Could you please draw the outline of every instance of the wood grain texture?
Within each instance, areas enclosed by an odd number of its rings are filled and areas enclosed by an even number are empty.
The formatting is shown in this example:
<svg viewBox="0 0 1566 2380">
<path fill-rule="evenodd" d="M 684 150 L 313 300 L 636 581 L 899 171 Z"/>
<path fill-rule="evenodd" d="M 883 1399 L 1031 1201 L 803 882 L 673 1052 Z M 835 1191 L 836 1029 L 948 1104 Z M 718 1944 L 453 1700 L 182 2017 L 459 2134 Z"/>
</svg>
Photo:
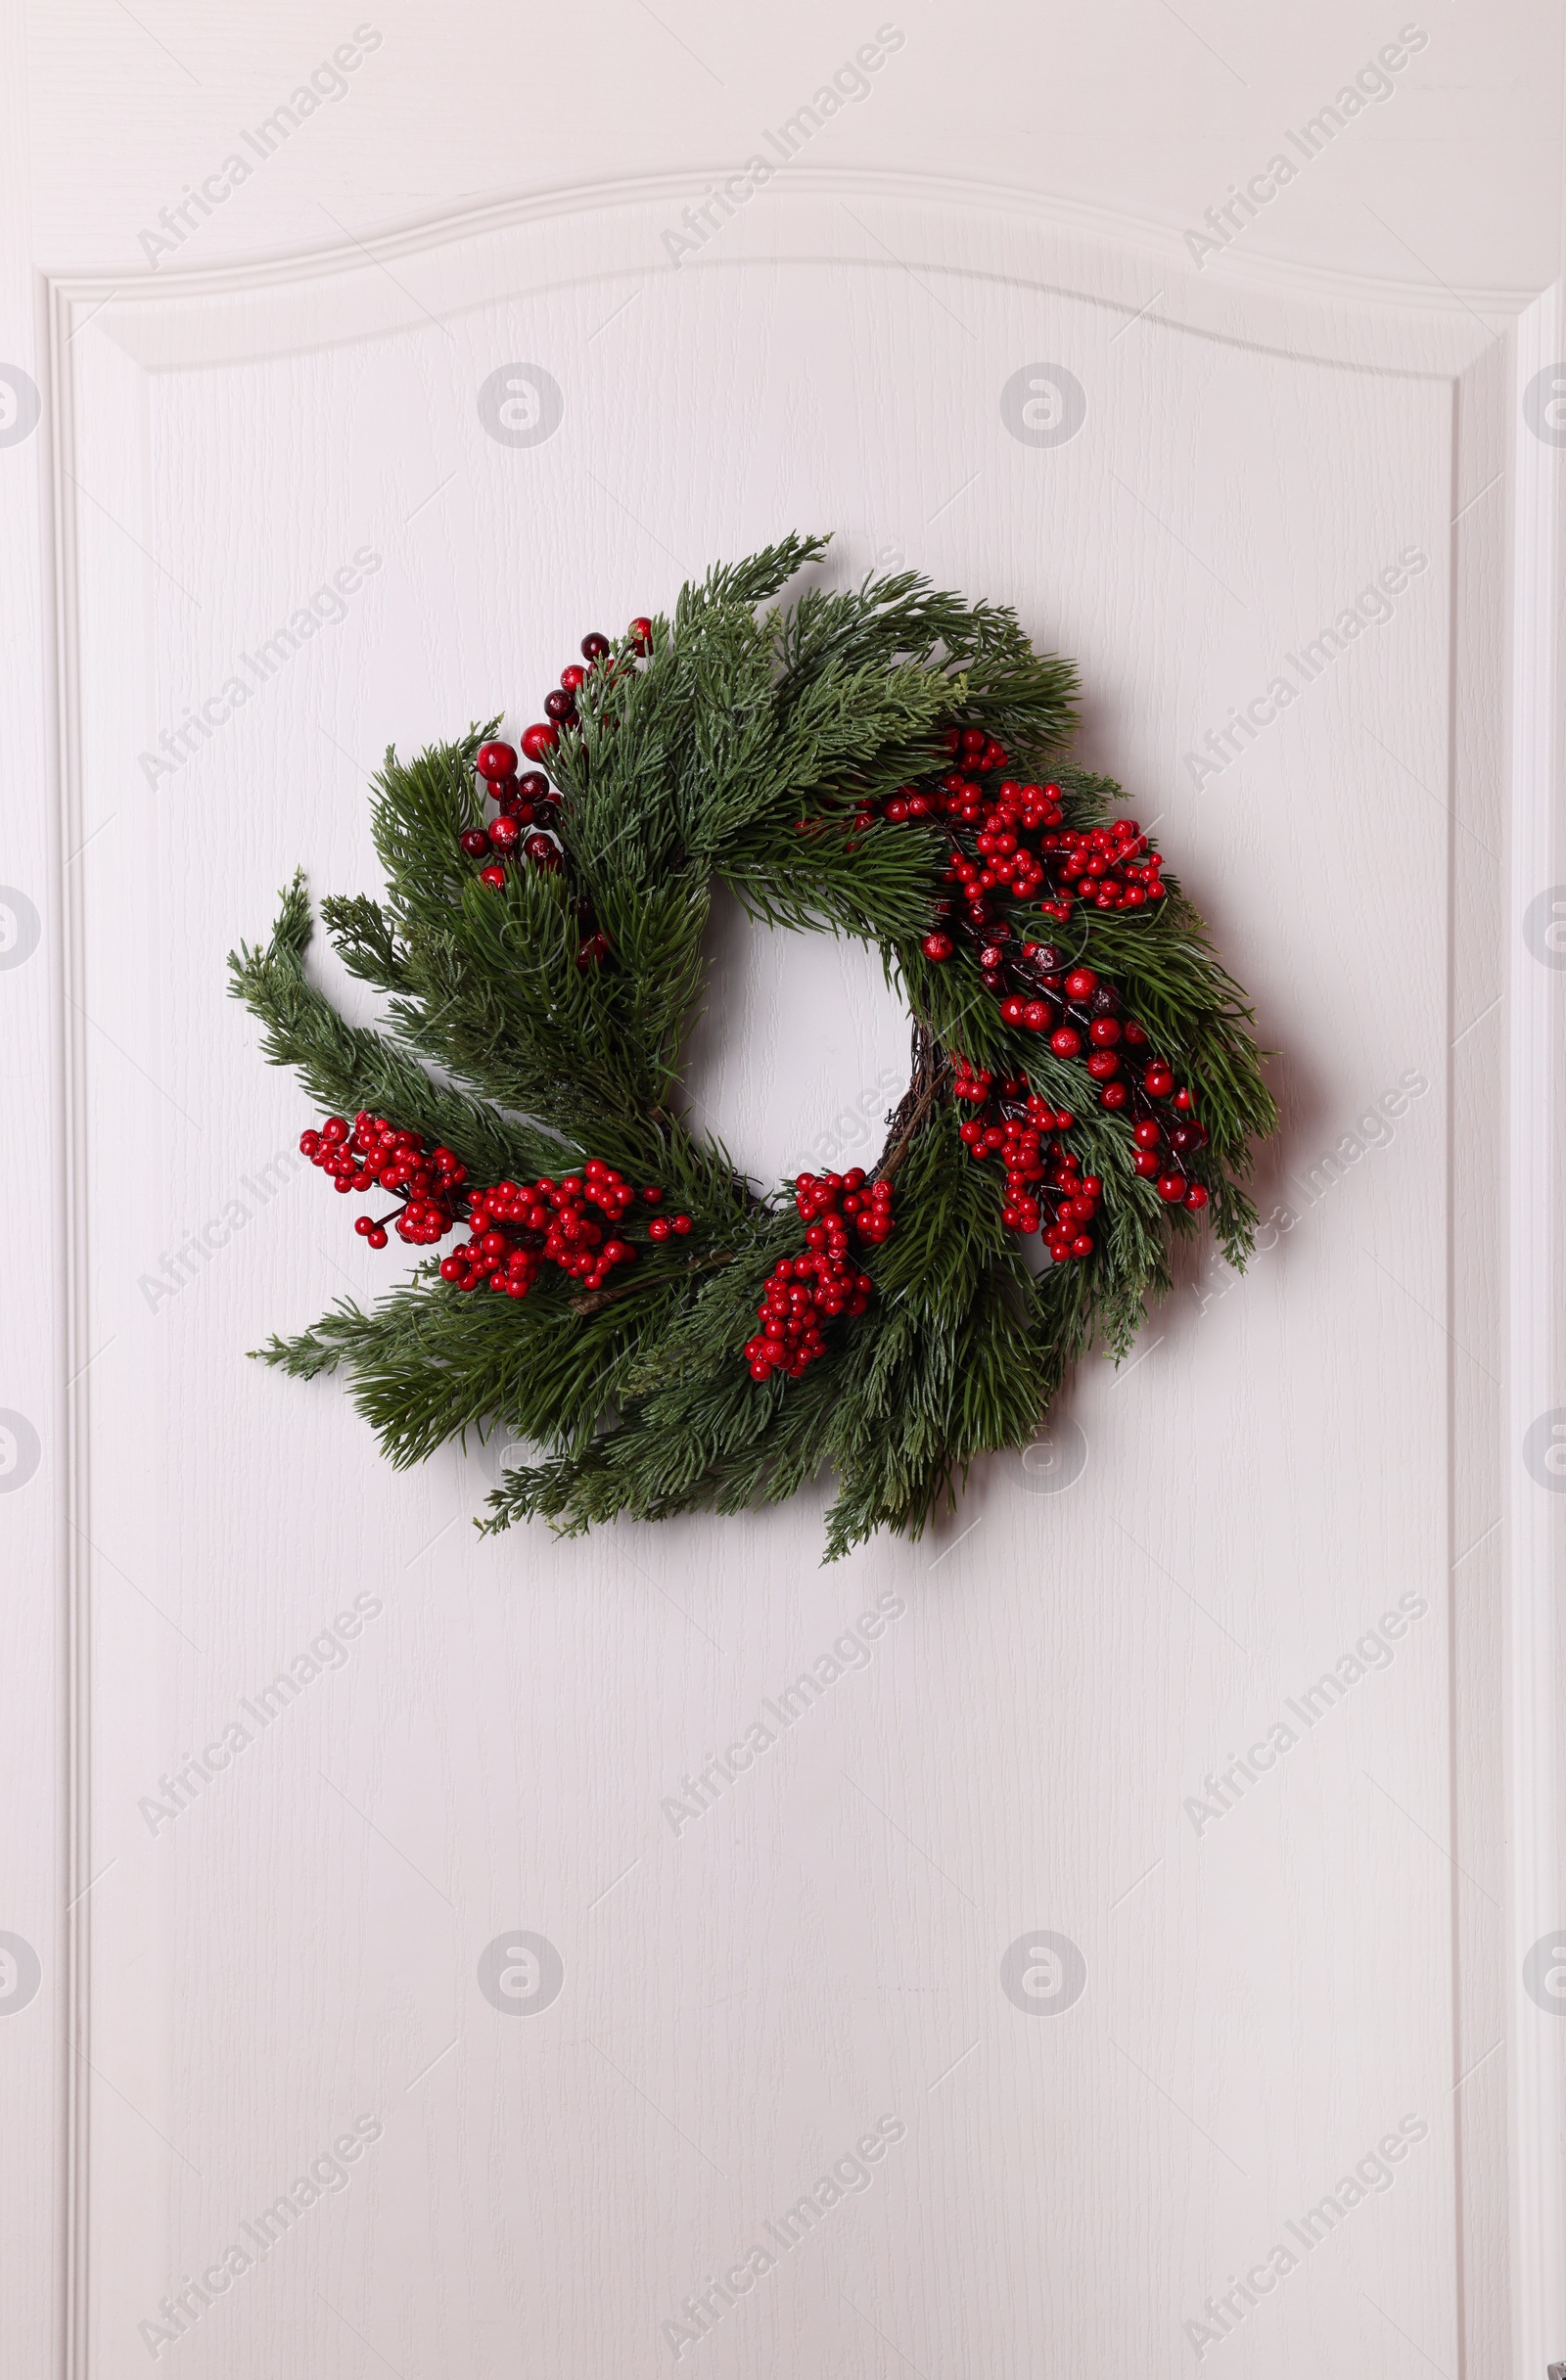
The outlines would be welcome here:
<svg viewBox="0 0 1566 2380">
<path fill-rule="evenodd" d="M 885 2114 L 906 2135 L 685 2355 L 710 2372 L 1174 2368 L 1195 2318 L 1407 2115 L 1426 2131 L 1222 2343 L 1236 2372 L 1379 2371 L 1408 2354 L 1498 2371 L 1495 2237 L 1463 2226 L 1461 2195 L 1499 2186 L 1499 2128 L 1456 2133 L 1453 2090 L 1498 1963 L 1495 1693 L 1467 1717 L 1452 1651 L 1493 1656 L 1453 1619 L 1450 1568 L 1495 1504 L 1494 1454 L 1452 1354 L 1452 1013 L 1486 912 L 1453 908 L 1452 787 L 1479 818 L 1487 785 L 1451 726 L 1479 610 L 1451 489 L 1472 462 L 1451 381 L 1478 343 L 1443 324 L 1312 321 L 1296 347 L 1230 297 L 1136 322 L 1124 258 L 883 198 L 867 238 L 818 192 L 735 226 L 731 254 L 656 274 L 657 206 L 581 218 L 567 271 L 545 227 L 494 227 L 407 264 L 411 308 L 364 262 L 323 284 L 110 305 L 70 343 L 74 473 L 132 506 L 137 546 L 88 505 L 71 510 L 81 834 L 82 1165 L 138 1149 L 82 1250 L 91 1369 L 92 1859 L 116 1863 L 92 1899 L 91 2372 L 140 2357 L 135 2329 L 363 2113 L 383 2135 L 168 2352 L 193 2373 L 508 2371 L 530 2350 L 564 2369 L 657 2370 L 670 2320 Z M 505 706 L 519 723 L 582 630 L 668 601 L 684 573 L 796 525 L 840 529 L 839 576 L 895 554 L 1018 606 L 1036 638 L 1081 660 L 1089 758 L 1121 775 L 1255 995 L 1286 1123 L 1263 1169 L 1264 1253 L 1241 1282 L 1193 1261 L 1122 1373 L 1084 1366 L 1045 1448 L 986 1467 L 949 1529 L 820 1570 L 820 1493 L 771 1517 L 478 1543 L 483 1456 L 392 1476 L 331 1382 L 301 1389 L 246 1366 L 242 1350 L 377 1272 L 313 1181 L 282 1167 L 302 1112 L 221 992 L 222 959 L 301 855 L 317 891 L 373 887 L 361 779 L 376 757 Z M 721 931 L 692 1088 L 760 1170 L 875 1109 L 901 1029 L 859 955 Z M 362 547 L 381 558 L 361 590 L 172 775 L 148 786 L 136 758 Z M 1406 551 L 1424 567 L 1234 763 L 1197 789 L 1181 760 Z M 361 1593 L 385 1608 L 156 1836 L 139 1806 Z M 715 1805 L 674 1832 L 663 1806 L 882 1596 L 903 1608 Z M 545 363 L 567 393 L 561 430 L 526 451 L 484 436 L 475 391 L 500 364 Z M 484 1945 L 520 1926 L 557 1945 L 566 1987 L 535 2018 L 498 2013 L 476 1982 Z M 1087 1988 L 1064 2015 L 1039 2022 L 1001 1991 L 1001 1954 L 1037 1927 L 1080 1946 Z M 1007 433 L 997 391 L 1041 358 L 1088 391 L 1082 432 L 1043 451 Z M 1313 1726 L 1289 1707 L 1404 1598 L 1422 1607 Z M 1280 1719 L 1300 1740 L 1198 1832 L 1185 1806 Z M 175 1295 L 149 1298 L 165 1256 L 228 1216 Z M 1496 1118 L 1495 1075 L 1461 1078 L 1465 1117 Z"/>
</svg>

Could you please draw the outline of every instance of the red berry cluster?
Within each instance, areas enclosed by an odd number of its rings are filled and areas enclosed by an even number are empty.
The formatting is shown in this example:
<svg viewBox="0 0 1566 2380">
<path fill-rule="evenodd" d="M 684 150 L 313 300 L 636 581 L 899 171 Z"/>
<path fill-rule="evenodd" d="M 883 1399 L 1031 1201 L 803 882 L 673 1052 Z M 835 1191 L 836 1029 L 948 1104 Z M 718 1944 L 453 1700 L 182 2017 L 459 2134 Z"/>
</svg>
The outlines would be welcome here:
<svg viewBox="0 0 1566 2380">
<path fill-rule="evenodd" d="M 596 1160 L 587 1160 L 582 1175 L 521 1185 L 508 1181 L 474 1193 L 469 1203 L 470 1237 L 440 1262 L 440 1277 L 466 1292 L 484 1286 L 517 1299 L 527 1296 L 546 1262 L 552 1262 L 585 1290 L 601 1289 L 616 1267 L 634 1260 L 636 1248 L 614 1231 L 636 1201 L 637 1193 L 618 1171 Z M 639 1194 L 648 1205 L 661 1202 L 663 1190 L 653 1185 Z M 691 1218 L 679 1215 L 672 1224 L 688 1232 Z M 596 1207 L 605 1220 L 602 1224 L 589 1217 L 587 1208 Z"/>
<path fill-rule="evenodd" d="M 1161 859 L 1133 820 L 1116 820 L 1108 827 L 1080 832 L 1064 827 L 1063 798 L 1059 785 L 1019 784 L 1007 777 L 988 799 L 974 781 L 953 773 L 942 778 L 935 794 L 921 794 L 910 788 L 888 801 L 882 814 L 893 821 L 943 816 L 963 829 L 976 828 L 970 852 L 963 842 L 952 843 L 944 882 L 960 890 L 967 929 L 976 945 L 1001 938 L 990 931 L 992 900 L 1022 900 L 1063 923 L 1069 919 L 1075 898 L 1101 911 L 1136 909 L 1165 898 Z M 939 962 L 951 954 L 950 938 L 937 930 L 925 940 L 926 955 Z M 857 814 L 854 825 L 870 822 L 866 813 Z"/>
<path fill-rule="evenodd" d="M 1076 1121 L 1069 1110 L 1055 1110 L 1032 1091 L 1025 1076 L 1003 1080 L 997 1101 L 990 1101 L 993 1076 L 961 1061 L 954 1094 L 980 1111 L 959 1125 L 959 1135 L 972 1157 L 981 1162 L 997 1155 L 1006 1172 L 1002 1218 L 1007 1228 L 1021 1234 L 1040 1231 L 1056 1263 L 1090 1257 L 1095 1243 L 1085 1227 L 1095 1218 L 1102 1196 L 1101 1178 L 1082 1172 L 1080 1159 L 1066 1147 L 1062 1137 Z"/>
<path fill-rule="evenodd" d="M 392 1192 L 400 1203 L 380 1219 L 361 1214 L 354 1228 L 376 1250 L 388 1246 L 387 1224 L 393 1221 L 399 1237 L 412 1246 L 432 1246 L 465 1220 L 471 1235 L 440 1263 L 441 1277 L 468 1291 L 484 1282 L 517 1297 L 525 1295 L 547 1260 L 589 1289 L 601 1287 L 615 1267 L 634 1259 L 637 1248 L 615 1232 L 638 1201 L 656 1210 L 665 1198 L 662 1187 L 650 1184 L 638 1194 L 620 1172 L 596 1159 L 586 1161 L 580 1176 L 467 1190 L 468 1168 L 443 1145 L 427 1150 L 423 1136 L 363 1110 L 351 1124 L 338 1116 L 300 1134 L 300 1151 L 332 1176 L 338 1193 L 367 1192 L 376 1187 Z M 689 1214 L 654 1215 L 646 1224 L 652 1242 L 686 1236 L 694 1228 Z M 587 1215 L 587 1207 L 597 1208 L 610 1232 Z"/>
<path fill-rule="evenodd" d="M 564 864 L 559 836 L 560 795 L 538 765 L 518 777 L 518 752 L 508 743 L 493 741 L 481 745 L 475 760 L 484 795 L 497 803 L 497 815 L 484 826 L 467 830 L 458 838 L 465 856 L 488 862 L 480 872 L 483 883 L 496 890 L 505 886 L 507 859 L 524 859 L 540 868 L 555 870 Z M 578 725 L 576 696 L 587 675 L 611 655 L 610 639 L 595 630 L 582 638 L 580 648 L 585 666 L 573 664 L 562 671 L 559 688 L 545 698 L 546 720 L 529 725 L 520 738 L 523 756 L 543 765 L 558 746 L 561 731 Z M 609 938 L 583 911 L 584 934 L 576 955 L 578 967 L 594 964 L 608 952 Z M 652 620 L 642 616 L 629 622 L 627 655 L 615 667 L 628 665 L 629 655 L 646 656 L 652 646 Z"/>
<path fill-rule="evenodd" d="M 1142 1088 L 1147 1095 L 1139 1121 L 1133 1125 L 1134 1167 L 1138 1175 L 1155 1181 L 1159 1196 L 1166 1204 L 1180 1205 L 1193 1212 L 1204 1209 L 1211 1199 L 1208 1186 L 1191 1176 L 1194 1160 L 1210 1136 L 1195 1115 L 1193 1098 L 1187 1087 L 1174 1088 L 1173 1073 L 1167 1066 L 1155 1063 L 1142 1076 Z M 1157 1111 L 1166 1101 L 1174 1113 L 1174 1121 Z"/>
<path fill-rule="evenodd" d="M 468 857 L 489 856 L 490 864 L 480 870 L 481 881 L 494 890 L 502 888 L 507 880 L 503 859 L 516 856 L 552 872 L 563 866 L 563 851 L 557 840 L 560 796 L 536 769 L 518 778 L 515 773 L 517 754 L 508 743 L 490 742 L 480 747 L 475 763 L 485 793 L 499 804 L 498 814 L 485 829 L 467 830 L 458 840 Z M 594 923 L 588 902 L 578 901 L 576 908 L 584 930 L 576 954 L 578 968 L 596 964 L 610 949 L 609 937 Z M 535 831 L 524 834 L 530 823 Z"/>
<path fill-rule="evenodd" d="M 534 769 L 517 776 L 517 753 L 509 743 L 490 741 L 478 748 L 476 765 L 483 796 L 496 802 L 498 812 L 485 827 L 466 830 L 458 840 L 466 856 L 489 861 L 481 871 L 482 882 L 496 887 L 504 885 L 506 858 L 525 858 L 539 867 L 555 869 L 563 863 L 560 849 L 550 831 L 557 826 L 559 798 L 542 773 Z"/>
<path fill-rule="evenodd" d="M 958 1056 L 952 1095 L 979 1111 L 959 1126 L 959 1136 L 977 1160 L 999 1154 L 1007 1172 L 1004 1216 L 1007 1227 L 1024 1233 L 1041 1229 L 1054 1259 L 1091 1254 L 1093 1242 L 1080 1227 L 1090 1220 L 1103 1192 L 1099 1176 L 1080 1176 L 1080 1163 L 1056 1141 L 1051 1158 L 1056 1172 L 1046 1171 L 1041 1137 L 1069 1131 L 1075 1120 L 1068 1111 L 1051 1111 L 1021 1076 L 1005 1080 L 992 1103 L 993 1075 Z M 1210 1137 L 1196 1116 L 1192 1094 L 1186 1086 L 1176 1087 L 1173 1071 L 1164 1060 L 1138 1061 L 1129 1076 L 1105 1082 L 1101 1095 L 1111 1109 L 1130 1108 L 1134 1166 L 1137 1175 L 1155 1181 L 1160 1199 L 1197 1213 L 1211 1202 L 1209 1186 L 1193 1177 L 1198 1157 Z M 1066 987 L 1091 1000 L 1103 989 L 1089 970 L 1075 970 L 1066 979 Z M 1073 1028 L 1061 1028 L 1050 1039 L 1058 1055 L 1073 1056 L 1082 1040 Z M 1061 1194 L 1063 1204 L 1045 1220 L 1036 1185 L 1042 1181 Z M 1145 1045 L 1146 1033 L 1129 1021 L 1123 1029 L 1122 1048 Z M 1069 1032 L 1076 1047 L 1060 1047 Z"/>
<path fill-rule="evenodd" d="M 312 1164 L 332 1176 L 337 1192 L 364 1194 L 377 1187 L 397 1195 L 400 1204 L 379 1219 L 363 1213 L 355 1221 L 355 1231 L 377 1250 L 388 1246 L 387 1222 L 393 1222 L 399 1237 L 413 1246 L 434 1245 L 452 1227 L 454 1206 L 468 1171 L 449 1149 L 439 1145 L 427 1151 L 422 1134 L 395 1127 L 386 1119 L 361 1110 L 350 1126 L 344 1117 L 328 1117 L 319 1129 L 305 1129 L 298 1145 Z"/>
<path fill-rule="evenodd" d="M 1059 877 L 1084 901 L 1100 911 L 1136 909 L 1166 896 L 1161 877 L 1162 859 L 1132 819 L 1116 819 L 1106 828 L 1094 828 L 1085 834 L 1062 833 L 1058 842 L 1064 854 L 1059 863 Z M 1070 900 L 1063 889 L 1049 912 L 1062 921 L 1070 915 Z"/>
<path fill-rule="evenodd" d="M 1080 833 L 1065 825 L 1064 793 L 1057 783 L 1019 782 L 1004 773 L 1009 765 L 1007 753 L 982 728 L 951 728 L 945 733 L 950 766 L 928 786 L 906 785 L 879 805 L 860 806 L 852 824 L 858 835 L 877 820 L 943 823 L 950 839 L 944 882 L 954 890 L 937 902 L 940 922 L 923 940 L 924 955 L 937 964 L 953 957 L 958 932 L 972 944 L 987 988 L 1022 1001 L 1006 1021 L 1044 1030 L 1032 961 L 1042 946 L 1016 942 L 1012 926 L 999 908 L 1016 901 L 1064 923 L 1078 903 L 1102 911 L 1142 909 L 1165 898 L 1161 858 L 1132 819 Z"/>
<path fill-rule="evenodd" d="M 868 1275 L 858 1271 L 851 1254 L 851 1225 L 860 1238 L 879 1245 L 893 1229 L 892 1183 L 882 1178 L 865 1189 L 865 1172 L 855 1167 L 843 1174 L 801 1174 L 796 1181 L 796 1210 L 806 1225 L 805 1255 L 776 1262 L 758 1312 L 762 1328 L 744 1348 L 753 1381 L 764 1382 L 777 1370 L 796 1380 L 827 1350 L 822 1324 L 845 1313 L 853 1318 L 865 1312 L 875 1286 Z"/>
</svg>

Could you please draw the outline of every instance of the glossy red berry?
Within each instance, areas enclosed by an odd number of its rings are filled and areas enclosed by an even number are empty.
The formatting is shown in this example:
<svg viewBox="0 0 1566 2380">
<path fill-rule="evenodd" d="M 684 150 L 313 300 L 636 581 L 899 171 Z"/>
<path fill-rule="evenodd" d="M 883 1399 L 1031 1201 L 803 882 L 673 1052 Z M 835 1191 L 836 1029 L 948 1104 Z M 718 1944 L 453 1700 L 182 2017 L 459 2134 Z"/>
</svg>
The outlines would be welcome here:
<svg viewBox="0 0 1566 2380">
<path fill-rule="evenodd" d="M 563 690 L 552 690 L 545 698 L 543 706 L 548 719 L 558 725 L 570 723 L 576 719 L 575 704 L 571 695 Z"/>
<path fill-rule="evenodd" d="M 528 858 L 535 863 L 546 864 L 556 858 L 556 847 L 551 838 L 542 832 L 529 835 L 523 847 Z"/>
<path fill-rule="evenodd" d="M 461 850 L 469 857 L 480 857 L 486 854 L 490 847 L 488 834 L 484 829 L 471 829 L 462 833 L 459 839 Z"/>
<path fill-rule="evenodd" d="M 934 962 L 941 963 L 950 958 L 953 951 L 953 944 L 947 936 L 938 931 L 934 931 L 925 937 L 921 946 L 926 957 Z"/>
<path fill-rule="evenodd" d="M 487 831 L 487 841 L 499 851 L 504 853 L 513 849 L 521 839 L 523 830 L 518 820 L 511 816 L 503 815 L 492 820 Z"/>
<path fill-rule="evenodd" d="M 1157 1182 L 1158 1195 L 1164 1202 L 1172 1205 L 1183 1201 L 1186 1195 L 1187 1185 L 1184 1176 L 1177 1173 L 1168 1173 L 1159 1176 Z"/>
<path fill-rule="evenodd" d="M 594 663 L 608 655 L 611 649 L 609 639 L 600 632 L 590 632 L 582 638 L 579 649 L 584 659 L 590 664 Z"/>
<path fill-rule="evenodd" d="M 1098 988 L 1099 979 L 1091 969 L 1078 967 L 1071 970 L 1065 978 L 1065 988 L 1069 997 L 1076 1001 L 1084 1001 Z"/>
<path fill-rule="evenodd" d="M 484 885 L 494 889 L 502 888 L 506 881 L 505 869 L 499 865 L 490 865 L 480 871 L 480 879 Z"/>
<path fill-rule="evenodd" d="M 634 649 L 638 654 L 645 655 L 651 651 L 653 636 L 653 623 L 651 618 L 645 616 L 638 616 L 629 622 L 629 637 Z"/>
<path fill-rule="evenodd" d="M 522 750 L 529 759 L 537 760 L 554 751 L 560 739 L 557 726 L 547 722 L 535 722 L 524 730 L 521 739 Z"/>
<path fill-rule="evenodd" d="M 1210 1196 L 1206 1187 L 1199 1183 L 1192 1183 L 1185 1192 L 1183 1203 L 1186 1208 L 1193 1211 L 1199 1211 L 1208 1205 Z"/>
<path fill-rule="evenodd" d="M 1076 1030 L 1068 1026 L 1061 1026 L 1049 1037 L 1049 1045 L 1054 1054 L 1063 1058 L 1074 1057 L 1080 1053 L 1082 1046 L 1081 1036 Z"/>
<path fill-rule="evenodd" d="M 1145 1088 L 1150 1095 L 1156 1097 L 1167 1097 L 1174 1087 L 1174 1075 L 1166 1064 L 1156 1062 L 1146 1070 L 1143 1079 Z"/>
<path fill-rule="evenodd" d="M 517 765 L 517 752 L 505 742 L 492 741 L 482 744 L 477 753 L 475 765 L 478 773 L 487 780 L 503 779 L 513 772 Z"/>
</svg>

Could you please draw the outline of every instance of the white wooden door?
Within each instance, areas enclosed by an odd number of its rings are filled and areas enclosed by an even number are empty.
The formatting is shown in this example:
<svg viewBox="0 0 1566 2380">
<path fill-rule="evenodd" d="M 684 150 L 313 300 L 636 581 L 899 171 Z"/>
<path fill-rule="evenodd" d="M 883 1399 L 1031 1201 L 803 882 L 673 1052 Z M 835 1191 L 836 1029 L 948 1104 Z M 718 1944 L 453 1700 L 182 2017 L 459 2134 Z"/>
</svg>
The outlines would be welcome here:
<svg viewBox="0 0 1566 2380">
<path fill-rule="evenodd" d="M 244 133 L 167 226 L 123 159 L 120 215 L 50 202 L 35 430 L 5 491 L 55 709 L 46 824 L 0 915 L 13 1059 L 35 1125 L 50 1258 L 19 1282 L 19 1387 L 0 1418 L 15 1546 L 16 1869 L 0 1929 L 0 2053 L 17 2061 L 18 2371 L 358 2374 L 1024 2372 L 1528 2373 L 1564 2355 L 1554 1608 L 1557 1230 L 1546 1195 L 1559 993 L 1552 812 L 1561 325 L 1547 278 L 1359 256 L 1327 209 L 1309 259 L 1276 240 L 1281 175 L 1219 233 L 1166 202 L 1113 215 L 1086 160 L 1127 102 L 1079 30 L 1063 175 L 999 175 L 978 129 L 933 173 L 966 51 L 931 12 L 851 35 L 819 13 L 803 80 L 769 64 L 768 30 L 634 12 L 605 31 L 590 173 L 523 162 L 477 201 L 441 110 L 484 123 L 481 9 L 443 51 L 398 17 L 332 42 L 296 20 L 302 96 L 247 69 Z M 392 1279 L 293 1151 L 309 1111 L 224 992 L 224 953 L 262 931 L 297 861 L 319 892 L 373 889 L 368 768 L 501 709 L 520 725 L 584 631 L 669 604 L 683 577 L 794 527 L 833 529 L 836 580 L 896 560 L 1004 601 L 1082 668 L 1086 755 L 1125 782 L 1255 997 L 1285 1126 L 1261 1163 L 1262 1250 L 1244 1279 L 1193 1261 L 1126 1366 L 1084 1365 L 1036 1448 L 983 1470 L 950 1527 L 819 1568 L 821 1492 L 765 1517 L 479 1541 L 471 1528 L 503 1447 L 392 1475 L 336 1384 L 293 1385 L 244 1359 L 263 1337 Z M 729 928 L 691 1093 L 760 1177 L 873 1147 L 905 1062 L 904 1023 L 866 956 Z M 1337 67 L 1268 62 L 1297 127 L 1342 80 L 1341 135 L 1382 215 L 1423 186 L 1376 128 L 1461 65 L 1332 12 Z M 706 1806 L 689 1781 L 809 1671 L 819 1693 Z M 1132 88 L 1212 102 L 1210 43 L 1174 23 Z M 201 80 L 222 42 L 178 10 L 148 35 Z M 729 68 L 752 111 L 703 116 L 692 93 Z M 991 44 L 1025 49 L 1044 105 L 1034 28 L 997 10 Z M 1544 126 L 1526 168 L 1554 205 L 1559 152 Z M 658 116 L 662 143 L 613 156 L 611 132 Z M 1229 121 L 1218 190 L 1252 152 Z M 35 73 L 34 125 L 63 113 Z"/>
</svg>

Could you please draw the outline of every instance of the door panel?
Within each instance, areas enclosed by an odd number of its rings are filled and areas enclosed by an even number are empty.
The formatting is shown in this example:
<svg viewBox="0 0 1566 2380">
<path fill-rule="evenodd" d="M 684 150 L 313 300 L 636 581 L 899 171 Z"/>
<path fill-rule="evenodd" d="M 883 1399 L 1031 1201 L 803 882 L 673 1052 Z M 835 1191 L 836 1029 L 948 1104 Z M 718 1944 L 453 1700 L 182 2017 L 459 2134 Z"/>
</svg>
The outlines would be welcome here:
<svg viewBox="0 0 1566 2380">
<path fill-rule="evenodd" d="M 212 273 L 176 296 L 59 290 L 59 472 L 69 897 L 79 1449 L 77 1773 L 90 1806 L 83 2238 L 93 2373 L 153 2351 L 241 2380 L 285 2368 L 500 2375 L 531 2349 L 562 2369 L 754 2371 L 1173 2367 L 1195 2346 L 1246 2373 L 1364 2372 L 1497 2354 L 1496 2210 L 1505 2200 L 1504 2060 L 1472 2071 L 1502 2021 L 1496 1330 L 1471 1216 L 1497 1192 L 1496 586 L 1505 515 L 1460 513 L 1505 425 L 1511 374 L 1468 325 L 1177 285 L 1156 306 L 1134 252 L 935 196 L 833 191 L 821 176 L 727 227 L 720 252 L 657 271 L 661 201 L 497 212 L 290 271 Z M 392 1475 L 334 1383 L 289 1384 L 244 1358 L 267 1335 L 391 1281 L 291 1152 L 307 1112 L 222 990 L 225 951 L 261 932 L 297 860 L 316 892 L 375 888 L 364 781 L 374 761 L 501 709 L 521 724 L 582 632 L 669 603 L 684 576 L 795 526 L 832 528 L 834 582 L 898 559 L 1017 606 L 1036 640 L 1081 662 L 1086 757 L 1123 779 L 1256 999 L 1285 1123 L 1259 1175 L 1263 1248 L 1245 1278 L 1193 1259 L 1127 1365 L 1084 1364 L 1036 1448 L 984 1467 L 949 1526 L 819 1568 L 823 1489 L 764 1517 L 475 1538 L 498 1445 Z M 864 954 L 721 934 L 692 1084 L 757 1168 L 791 1169 L 896 1100 L 902 1030 Z M 689 1780 L 811 1667 L 819 1694 L 697 1815 Z M 875 2144 L 798 2242 L 783 2215 L 865 2136 Z"/>
</svg>

